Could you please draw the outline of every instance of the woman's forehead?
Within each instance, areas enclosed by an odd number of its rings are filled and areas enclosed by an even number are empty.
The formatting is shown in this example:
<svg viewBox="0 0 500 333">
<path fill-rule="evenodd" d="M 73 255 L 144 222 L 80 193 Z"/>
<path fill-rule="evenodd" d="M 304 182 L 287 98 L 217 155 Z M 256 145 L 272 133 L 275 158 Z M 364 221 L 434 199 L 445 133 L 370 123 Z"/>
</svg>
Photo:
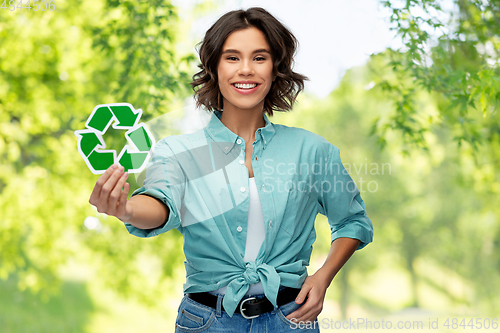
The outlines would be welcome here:
<svg viewBox="0 0 500 333">
<path fill-rule="evenodd" d="M 263 32 L 258 29 L 254 27 L 251 27 L 246 29 L 235 31 L 230 34 L 225 41 L 223 45 L 223 52 L 229 49 L 239 51 L 248 51 L 252 52 L 256 50 L 269 50 L 269 46 L 267 42 L 266 38 Z"/>
</svg>

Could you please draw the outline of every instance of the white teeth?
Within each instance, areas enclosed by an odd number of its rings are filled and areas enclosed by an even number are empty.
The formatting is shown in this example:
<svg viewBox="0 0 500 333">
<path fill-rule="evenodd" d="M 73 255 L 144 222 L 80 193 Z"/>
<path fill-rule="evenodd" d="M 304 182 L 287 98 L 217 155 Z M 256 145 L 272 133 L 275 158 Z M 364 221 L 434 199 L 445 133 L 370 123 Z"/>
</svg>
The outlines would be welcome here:
<svg viewBox="0 0 500 333">
<path fill-rule="evenodd" d="M 241 84 L 238 83 L 234 84 L 236 88 L 245 89 L 251 89 L 257 86 L 257 84 Z"/>
</svg>

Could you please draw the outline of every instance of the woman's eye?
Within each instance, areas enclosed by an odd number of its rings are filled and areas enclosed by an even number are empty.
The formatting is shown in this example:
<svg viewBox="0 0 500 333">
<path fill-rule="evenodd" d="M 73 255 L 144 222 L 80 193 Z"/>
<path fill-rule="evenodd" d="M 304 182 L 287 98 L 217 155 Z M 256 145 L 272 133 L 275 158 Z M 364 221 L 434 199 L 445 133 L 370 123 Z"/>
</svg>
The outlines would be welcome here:
<svg viewBox="0 0 500 333">
<path fill-rule="evenodd" d="M 233 61 L 234 60 L 238 60 L 238 58 L 236 57 L 227 57 L 227 60 Z M 258 60 L 256 61 L 262 61 L 267 59 L 263 57 L 258 57 L 254 59 Z"/>
</svg>

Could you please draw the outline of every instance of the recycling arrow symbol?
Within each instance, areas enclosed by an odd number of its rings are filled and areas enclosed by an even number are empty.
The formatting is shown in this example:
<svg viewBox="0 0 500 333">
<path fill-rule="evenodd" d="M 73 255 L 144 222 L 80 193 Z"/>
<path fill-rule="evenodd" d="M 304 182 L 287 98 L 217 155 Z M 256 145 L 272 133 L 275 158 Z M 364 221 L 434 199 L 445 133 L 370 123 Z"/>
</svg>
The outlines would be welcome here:
<svg viewBox="0 0 500 333">
<path fill-rule="evenodd" d="M 135 110 L 131 104 L 127 103 L 114 103 L 110 104 L 102 104 L 96 106 L 87 120 L 84 130 L 78 130 L 74 132 L 78 139 L 78 151 L 93 174 L 102 174 L 114 163 L 121 164 L 128 173 L 139 173 L 145 168 L 146 164 L 150 157 L 155 145 L 154 138 L 144 123 L 138 123 L 142 113 L 141 109 Z M 107 130 L 112 123 L 114 129 L 126 129 L 125 136 L 129 145 L 125 145 L 118 156 L 115 150 L 105 150 L 106 146 L 102 136 Z"/>
</svg>

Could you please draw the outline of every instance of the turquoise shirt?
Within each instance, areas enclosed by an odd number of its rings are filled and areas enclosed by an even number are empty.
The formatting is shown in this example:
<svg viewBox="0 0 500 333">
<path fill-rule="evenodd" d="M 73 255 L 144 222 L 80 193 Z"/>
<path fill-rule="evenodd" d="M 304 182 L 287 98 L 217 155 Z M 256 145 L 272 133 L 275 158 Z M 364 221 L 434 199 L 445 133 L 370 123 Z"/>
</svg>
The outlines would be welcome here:
<svg viewBox="0 0 500 333">
<path fill-rule="evenodd" d="M 158 141 L 149 164 L 143 186 L 135 191 L 131 196 L 141 194 L 155 197 L 168 206 L 170 212 L 166 223 L 158 228 L 145 230 L 125 224 L 130 233 L 139 237 L 153 237 L 175 228 L 184 236 L 184 244 L 186 279 L 184 294 L 216 290 L 227 285 L 223 306 L 231 318 L 239 302 L 246 293 L 250 284 L 262 282 L 265 294 L 275 307 L 279 285 L 300 289 L 306 277 L 313 244 L 316 238 L 314 223 L 318 212 L 326 216 L 330 225 L 332 241 L 340 237 L 354 238 L 361 241 L 358 249 L 365 247 L 373 239 L 373 226 L 366 214 L 366 208 L 356 185 L 342 164 L 338 149 L 321 136 L 304 129 L 271 123 L 264 113 L 265 126 L 256 130 L 251 159 L 255 182 L 257 186 L 265 225 L 265 237 L 255 261 L 244 262 L 249 203 L 249 172 L 245 164 L 245 141 L 226 127 L 220 120 L 222 111 L 214 111 L 207 126 L 193 133 L 170 136 Z"/>
</svg>

